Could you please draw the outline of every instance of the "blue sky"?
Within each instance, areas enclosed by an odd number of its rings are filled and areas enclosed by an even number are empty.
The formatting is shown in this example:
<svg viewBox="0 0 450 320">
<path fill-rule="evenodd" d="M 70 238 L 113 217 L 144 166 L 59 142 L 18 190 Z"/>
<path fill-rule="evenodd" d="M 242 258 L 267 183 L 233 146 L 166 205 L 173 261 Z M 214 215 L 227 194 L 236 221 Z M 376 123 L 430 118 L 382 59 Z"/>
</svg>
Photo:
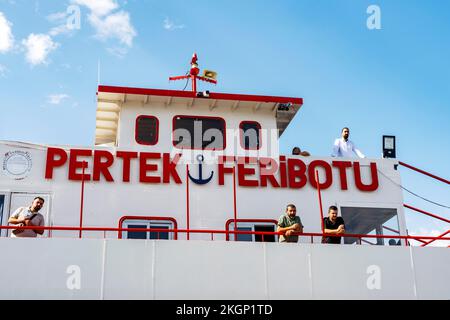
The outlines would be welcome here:
<svg viewBox="0 0 450 320">
<path fill-rule="evenodd" d="M 449 179 L 450 175 L 450 2 L 438 0 L 398 0 L 394 1 L 336 0 L 235 1 L 135 0 L 0 0 L 0 139 L 52 144 L 92 145 L 95 127 L 96 89 L 98 78 L 97 65 L 101 65 L 100 84 L 182 90 L 184 83 L 168 83 L 167 76 L 184 74 L 193 51 L 198 52 L 200 67 L 215 70 L 220 74 L 218 87 L 203 86 L 211 91 L 303 97 L 305 104 L 281 138 L 281 151 L 288 154 L 295 144 L 315 155 L 329 156 L 331 145 L 343 126 L 351 127 L 350 137 L 368 157 L 380 158 L 382 134 L 397 136 L 397 155 L 400 160 Z M 426 198 L 450 206 L 449 186 L 400 168 L 404 186 Z M 444 232 L 449 226 L 408 211 L 407 215 L 410 232 Z M 450 218 L 450 210 L 433 205 L 405 193 L 405 202 Z M 366 23 L 370 15 L 366 11 L 370 5 L 378 5 L 381 11 L 381 30 L 369 30 Z M 67 7 L 77 5 L 81 12 L 79 28 L 66 29 Z"/>
</svg>

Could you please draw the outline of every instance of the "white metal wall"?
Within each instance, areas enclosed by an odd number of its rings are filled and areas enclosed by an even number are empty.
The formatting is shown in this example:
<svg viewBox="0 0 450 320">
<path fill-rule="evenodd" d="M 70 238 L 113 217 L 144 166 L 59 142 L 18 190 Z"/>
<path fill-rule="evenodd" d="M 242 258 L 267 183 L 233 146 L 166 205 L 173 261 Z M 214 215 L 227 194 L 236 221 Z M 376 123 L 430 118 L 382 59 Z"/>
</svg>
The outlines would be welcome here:
<svg viewBox="0 0 450 320">
<path fill-rule="evenodd" d="M 122 161 L 117 158 L 110 170 L 116 182 L 97 182 L 87 181 L 85 187 L 83 221 L 84 226 L 117 227 L 120 217 L 132 215 L 173 217 L 177 220 L 179 229 L 186 228 L 186 179 L 185 166 L 180 163 L 177 169 L 183 184 L 149 184 L 139 183 L 139 160 L 133 159 L 131 166 L 131 183 L 122 183 Z M 28 177 L 22 180 L 15 180 L 0 174 L 0 192 L 4 191 L 6 195 L 12 192 L 26 192 L 51 194 L 51 209 L 51 221 L 46 221 L 46 225 L 63 226 L 79 226 L 81 182 L 68 180 L 68 162 L 62 167 L 54 169 L 54 180 L 45 180 L 45 170 L 46 148 L 26 148 L 18 144 L 0 143 L 0 163 L 7 152 L 17 150 L 27 150 L 33 159 L 33 167 Z M 324 211 L 331 205 L 393 208 L 397 209 L 401 234 L 405 234 L 405 222 L 403 212 L 403 199 L 399 172 L 394 169 L 395 160 L 383 159 L 360 159 L 362 179 L 366 183 L 370 183 L 371 178 L 368 166 L 369 162 L 376 162 L 379 172 L 379 189 L 373 192 L 363 192 L 356 189 L 353 169 L 347 169 L 348 190 L 341 190 L 340 185 L 339 170 L 333 168 L 333 183 L 330 188 L 322 191 L 322 200 Z M 317 190 L 308 182 L 304 188 L 296 189 L 265 187 L 237 187 L 237 216 L 241 219 L 277 219 L 283 214 L 288 203 L 296 204 L 306 232 L 320 232 L 321 226 Z M 217 164 L 204 167 L 204 178 L 214 169 L 214 176 L 209 184 L 201 186 L 190 183 L 190 229 L 224 229 L 226 220 L 233 218 L 233 179 L 231 174 L 225 174 L 225 186 L 219 186 Z M 330 164 L 335 158 L 324 158 L 308 157 L 301 159 L 307 164 L 314 160 L 323 160 Z M 90 163 L 87 173 L 92 174 L 92 158 L 79 157 L 79 161 L 86 160 Z M 199 167 L 195 164 L 190 166 L 192 175 L 197 176 Z M 85 232 L 84 236 L 102 237 L 103 234 Z M 94 150 L 101 149 L 116 153 L 114 148 L 99 147 Z M 161 163 L 158 171 L 151 174 L 162 175 Z M 59 236 L 68 232 L 53 232 L 54 236 Z M 117 237 L 117 233 L 109 233 L 108 237 Z M 227 163 L 226 167 L 232 167 L 233 163 Z M 258 177 L 248 176 L 250 180 Z M 319 174 L 323 174 L 323 170 L 319 169 Z M 77 236 L 77 231 L 70 235 Z M 185 235 L 180 236 L 185 239 Z"/>
<path fill-rule="evenodd" d="M 0 299 L 200 299 L 416 299 L 450 299 L 450 274 L 447 269 L 450 264 L 450 250 L 446 248 L 428 248 L 292 244 L 207 241 L 160 241 L 77 239 L 42 239 L 0 238 L 1 261 L 0 266 Z M 79 277 L 80 288 L 74 287 L 74 277 Z"/>
</svg>

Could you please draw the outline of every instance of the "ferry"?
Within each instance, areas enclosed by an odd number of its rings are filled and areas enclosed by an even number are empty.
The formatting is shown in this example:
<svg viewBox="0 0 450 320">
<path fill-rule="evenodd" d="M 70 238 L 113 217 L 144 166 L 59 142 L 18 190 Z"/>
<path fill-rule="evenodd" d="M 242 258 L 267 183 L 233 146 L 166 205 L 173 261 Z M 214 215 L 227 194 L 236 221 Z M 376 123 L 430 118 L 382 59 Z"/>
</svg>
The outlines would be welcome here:
<svg viewBox="0 0 450 320">
<path fill-rule="evenodd" d="M 169 79 L 191 81 L 192 89 L 184 91 L 99 85 L 97 89 L 96 129 L 93 146 L 41 145 L 15 141 L 0 141 L 0 208 L 1 234 L 0 299 L 137 299 L 251 300 L 314 299 L 450 299 L 450 249 L 443 247 L 432 247 L 433 242 L 450 239 L 446 233 L 439 237 L 409 236 L 404 211 L 413 210 L 450 224 L 449 220 L 404 203 L 398 166 L 402 165 L 448 184 L 448 180 L 430 174 L 393 158 L 339 158 L 279 154 L 279 139 L 304 104 L 303 98 L 198 91 L 196 81 L 217 82 L 215 73 L 206 69 L 201 77 L 196 54 L 193 55 L 189 74 Z M 27 206 L 38 196 L 46 200 L 41 211 L 45 218 L 44 234 L 35 238 L 11 237 L 11 230 L 18 228 L 8 224 L 9 217 L 18 207 Z M 276 223 L 288 204 L 294 204 L 304 227 L 297 243 L 280 243 Z M 345 223 L 346 233 L 340 245 L 320 243 L 324 233 L 323 220 L 330 206 L 336 206 Z"/>
</svg>

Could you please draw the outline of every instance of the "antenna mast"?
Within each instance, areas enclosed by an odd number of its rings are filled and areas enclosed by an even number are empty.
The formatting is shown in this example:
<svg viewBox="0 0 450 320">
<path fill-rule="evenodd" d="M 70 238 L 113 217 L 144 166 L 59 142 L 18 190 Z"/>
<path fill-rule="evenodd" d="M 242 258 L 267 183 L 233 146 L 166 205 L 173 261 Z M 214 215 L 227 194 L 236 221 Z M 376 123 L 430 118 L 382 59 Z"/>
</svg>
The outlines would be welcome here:
<svg viewBox="0 0 450 320">
<path fill-rule="evenodd" d="M 191 67 L 190 71 L 188 75 L 182 76 L 169 77 L 169 81 L 173 81 L 187 79 L 191 79 L 192 83 L 192 92 L 197 93 L 197 79 L 203 81 L 215 84 L 217 84 L 217 80 L 216 79 L 198 75 L 200 71 L 199 67 L 197 62 L 198 58 L 196 53 L 194 53 L 192 58 L 191 61 Z"/>
</svg>

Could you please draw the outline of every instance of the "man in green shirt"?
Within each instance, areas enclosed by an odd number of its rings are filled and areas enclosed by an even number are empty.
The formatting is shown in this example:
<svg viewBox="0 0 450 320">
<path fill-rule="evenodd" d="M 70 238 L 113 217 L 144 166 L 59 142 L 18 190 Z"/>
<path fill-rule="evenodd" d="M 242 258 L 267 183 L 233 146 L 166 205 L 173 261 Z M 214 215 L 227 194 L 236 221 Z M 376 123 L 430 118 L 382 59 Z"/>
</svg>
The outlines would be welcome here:
<svg viewBox="0 0 450 320">
<path fill-rule="evenodd" d="M 286 209 L 286 213 L 279 218 L 277 232 L 281 232 L 284 234 L 279 236 L 279 242 L 298 242 L 298 235 L 291 235 L 295 232 L 303 233 L 303 226 L 300 218 L 296 214 L 296 206 L 292 204 L 288 204 Z"/>
</svg>

